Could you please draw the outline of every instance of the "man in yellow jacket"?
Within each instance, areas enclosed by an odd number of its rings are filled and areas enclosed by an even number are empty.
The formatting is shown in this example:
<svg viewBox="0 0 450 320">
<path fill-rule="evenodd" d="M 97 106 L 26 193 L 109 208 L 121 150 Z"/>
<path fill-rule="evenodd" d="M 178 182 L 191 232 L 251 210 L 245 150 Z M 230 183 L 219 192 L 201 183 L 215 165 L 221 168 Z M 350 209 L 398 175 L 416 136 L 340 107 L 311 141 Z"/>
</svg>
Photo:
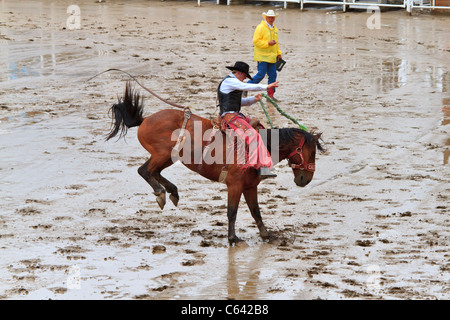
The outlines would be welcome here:
<svg viewBox="0 0 450 320">
<path fill-rule="evenodd" d="M 257 61 L 257 65 L 258 73 L 247 83 L 260 83 L 267 73 L 268 76 L 268 84 L 276 82 L 277 75 L 276 64 L 277 60 L 281 58 L 282 53 L 279 47 L 278 40 L 278 30 L 274 23 L 275 19 L 278 15 L 272 10 L 268 10 L 268 13 L 264 12 L 262 15 L 264 19 L 261 22 L 256 28 L 253 38 L 254 50 L 254 60 Z M 268 89 L 268 94 L 272 99 L 276 88 Z"/>
</svg>

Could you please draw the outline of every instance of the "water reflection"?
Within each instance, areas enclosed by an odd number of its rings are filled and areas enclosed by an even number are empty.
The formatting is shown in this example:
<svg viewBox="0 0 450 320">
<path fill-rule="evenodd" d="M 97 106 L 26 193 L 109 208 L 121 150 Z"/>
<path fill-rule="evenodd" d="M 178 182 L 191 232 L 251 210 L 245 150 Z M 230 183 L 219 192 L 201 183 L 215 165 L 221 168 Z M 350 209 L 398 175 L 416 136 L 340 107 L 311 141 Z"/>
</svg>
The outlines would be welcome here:
<svg viewBox="0 0 450 320">
<path fill-rule="evenodd" d="M 405 59 L 394 57 L 359 56 L 344 61 L 344 69 L 357 69 L 362 74 L 366 74 L 373 79 L 375 90 L 377 94 L 382 93 L 387 93 L 394 89 L 399 88 L 409 83 L 416 83 L 422 88 L 431 88 L 435 89 L 439 92 L 446 92 L 446 85 L 448 74 L 443 66 L 432 66 L 421 64 Z"/>
<path fill-rule="evenodd" d="M 393 57 L 389 57 L 380 61 L 378 68 L 379 72 L 379 77 L 376 79 L 377 83 L 378 92 L 382 92 L 384 93 L 393 89 L 398 88 L 402 86 L 406 83 L 407 79 L 408 65 L 405 60 Z"/>
<path fill-rule="evenodd" d="M 104 34 L 98 39 L 89 39 L 80 36 L 83 32 L 65 31 L 67 14 L 65 5 L 58 5 L 54 3 L 34 2 L 28 1 L 26 5 L 15 2 L 8 2 L 0 1 L 0 82 L 14 80 L 24 77 L 36 77 L 54 75 L 58 72 L 63 74 L 64 70 L 60 68 L 66 64 L 76 64 L 85 59 L 99 57 L 95 64 L 99 69 L 104 66 L 104 56 L 108 54 L 107 50 L 91 43 L 101 43 L 105 38 Z M 101 18 L 96 23 L 104 28 L 109 26 L 107 6 L 96 6 L 96 12 Z M 29 24 L 29 30 L 25 33 L 14 29 L 13 25 L 16 21 L 15 16 L 19 14 L 30 18 L 23 23 Z M 73 45 L 68 43 L 67 40 L 74 40 Z M 84 12 L 93 12 L 88 7 Z M 11 22 L 11 26 L 7 25 L 9 20 Z"/>
<path fill-rule="evenodd" d="M 20 62 L 16 63 L 13 62 L 9 64 L 9 69 L 11 76 L 7 79 L 10 80 L 15 79 L 21 77 L 29 75 L 35 75 L 36 73 L 32 71 L 30 71 L 30 69 L 22 65 Z"/>
<path fill-rule="evenodd" d="M 260 288 L 261 263 L 264 261 L 265 251 L 264 245 L 261 245 L 256 252 L 252 256 L 248 256 L 251 248 L 230 247 L 228 251 L 228 268 L 227 279 L 228 299 L 257 299 L 262 298 L 258 292 Z M 248 260 L 244 263 L 239 259 L 245 256 Z"/>
</svg>

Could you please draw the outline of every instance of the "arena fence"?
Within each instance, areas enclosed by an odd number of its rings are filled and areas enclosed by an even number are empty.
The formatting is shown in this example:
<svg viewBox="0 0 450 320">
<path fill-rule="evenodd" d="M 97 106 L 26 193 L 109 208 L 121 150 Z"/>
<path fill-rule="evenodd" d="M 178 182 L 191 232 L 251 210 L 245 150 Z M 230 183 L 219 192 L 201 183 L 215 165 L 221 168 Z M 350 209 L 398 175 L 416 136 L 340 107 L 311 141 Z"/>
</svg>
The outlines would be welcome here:
<svg viewBox="0 0 450 320">
<path fill-rule="evenodd" d="M 450 8 L 450 1 L 441 0 L 439 1 L 447 5 L 436 4 L 436 0 L 399 0 L 393 3 L 387 3 L 387 0 L 374 0 L 376 1 L 364 0 L 360 1 L 356 0 L 343 0 L 339 1 L 321 0 L 255 0 L 258 1 L 263 1 L 280 2 L 284 3 L 284 8 L 287 8 L 287 3 L 297 3 L 300 5 L 300 9 L 303 10 L 305 4 L 314 4 L 329 5 L 342 6 L 342 10 L 345 12 L 347 8 L 366 9 L 371 6 L 400 8 L 404 8 L 408 13 L 412 13 L 414 9 L 446 10 Z M 217 0 L 217 4 L 226 4 L 228 5 L 236 3 L 242 3 L 246 0 Z M 201 0 L 197 0 L 200 7 Z"/>
</svg>

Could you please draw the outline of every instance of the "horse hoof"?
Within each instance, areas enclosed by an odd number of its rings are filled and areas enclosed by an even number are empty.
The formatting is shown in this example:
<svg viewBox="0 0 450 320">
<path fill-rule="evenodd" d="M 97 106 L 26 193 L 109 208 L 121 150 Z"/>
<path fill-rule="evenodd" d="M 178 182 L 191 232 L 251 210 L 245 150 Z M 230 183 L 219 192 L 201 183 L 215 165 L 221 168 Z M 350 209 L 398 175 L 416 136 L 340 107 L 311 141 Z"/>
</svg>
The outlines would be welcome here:
<svg viewBox="0 0 450 320">
<path fill-rule="evenodd" d="M 278 245 L 279 245 L 283 242 L 276 236 L 271 234 L 266 235 L 268 236 L 263 237 L 262 236 L 263 240 L 268 241 L 269 244 Z"/>
<path fill-rule="evenodd" d="M 277 245 L 277 246 L 281 244 L 282 242 L 279 238 L 275 237 L 272 237 L 270 238 L 268 243 L 273 245 Z"/>
<path fill-rule="evenodd" d="M 165 193 L 161 193 L 157 196 L 156 200 L 161 210 L 163 210 L 164 207 L 166 203 L 166 197 Z"/>
<path fill-rule="evenodd" d="M 237 237 L 232 237 L 234 238 L 229 239 L 229 242 L 230 246 L 233 246 L 233 243 L 236 247 L 245 248 L 243 247 L 248 247 L 247 243 L 243 240 Z"/>
<path fill-rule="evenodd" d="M 177 196 L 175 196 L 172 194 L 171 193 L 169 197 L 172 202 L 175 206 L 177 206 L 179 201 L 179 197 Z"/>
</svg>

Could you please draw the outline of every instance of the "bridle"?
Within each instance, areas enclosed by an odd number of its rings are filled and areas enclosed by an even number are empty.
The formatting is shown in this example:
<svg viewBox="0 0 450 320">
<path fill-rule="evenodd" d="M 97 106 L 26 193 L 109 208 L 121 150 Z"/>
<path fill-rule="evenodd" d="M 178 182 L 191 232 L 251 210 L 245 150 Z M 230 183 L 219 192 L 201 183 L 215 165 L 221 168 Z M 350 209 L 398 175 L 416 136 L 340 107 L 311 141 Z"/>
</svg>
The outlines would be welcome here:
<svg viewBox="0 0 450 320">
<path fill-rule="evenodd" d="M 305 142 L 305 138 L 303 136 L 302 138 L 299 145 L 293 152 L 289 154 L 287 158 L 289 167 L 295 169 L 306 170 L 304 171 L 314 172 L 315 170 L 315 163 L 306 163 L 302 154 L 303 148 Z M 299 155 L 301 162 L 300 164 L 292 163 L 292 158 L 296 156 L 297 155 Z"/>
</svg>

